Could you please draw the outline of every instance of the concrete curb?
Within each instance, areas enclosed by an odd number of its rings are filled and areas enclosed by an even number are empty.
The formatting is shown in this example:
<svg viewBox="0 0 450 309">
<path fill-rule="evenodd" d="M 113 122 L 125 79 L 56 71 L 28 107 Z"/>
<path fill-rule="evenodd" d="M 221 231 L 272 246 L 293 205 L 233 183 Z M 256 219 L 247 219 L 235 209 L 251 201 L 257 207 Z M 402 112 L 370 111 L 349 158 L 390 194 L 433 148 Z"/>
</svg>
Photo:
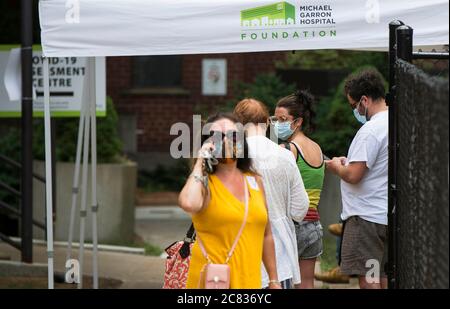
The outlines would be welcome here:
<svg viewBox="0 0 450 309">
<path fill-rule="evenodd" d="M 48 269 L 47 264 L 37 263 L 29 264 L 21 262 L 15 261 L 0 261 L 0 277 L 9 277 L 13 276 L 24 277 L 47 277 L 48 273 Z"/>
<path fill-rule="evenodd" d="M 139 220 L 148 219 L 172 219 L 189 220 L 190 216 L 177 206 L 173 205 L 163 205 L 161 206 L 136 206 L 135 211 L 135 219 Z"/>
<path fill-rule="evenodd" d="M 99 251 L 108 252 L 128 253 L 132 254 L 145 255 L 145 249 L 143 248 L 128 247 L 124 246 L 119 246 L 99 244 L 98 249 Z M 62 241 L 55 241 L 54 244 L 55 247 L 67 247 L 69 243 Z M 32 244 L 46 246 L 47 242 L 43 240 L 34 239 Z M 93 245 L 90 243 L 85 243 L 84 246 L 85 249 L 93 249 Z M 79 243 L 73 242 L 72 247 L 73 249 L 77 249 L 80 247 Z M 12 241 L 21 242 L 21 238 L 15 237 L 11 237 Z"/>
</svg>

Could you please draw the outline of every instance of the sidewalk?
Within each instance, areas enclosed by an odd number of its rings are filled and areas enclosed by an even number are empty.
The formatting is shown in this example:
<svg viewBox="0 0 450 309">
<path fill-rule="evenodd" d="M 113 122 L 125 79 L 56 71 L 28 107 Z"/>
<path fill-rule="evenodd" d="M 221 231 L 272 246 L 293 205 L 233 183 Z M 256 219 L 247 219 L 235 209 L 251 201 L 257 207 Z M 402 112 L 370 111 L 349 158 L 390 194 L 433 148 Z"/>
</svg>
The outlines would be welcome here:
<svg viewBox="0 0 450 309">
<path fill-rule="evenodd" d="M 165 264 L 165 257 L 148 256 L 132 253 L 121 253 L 115 252 L 99 251 L 98 255 L 99 277 L 121 280 L 122 284 L 120 288 L 146 288 L 158 289 L 162 287 Z M 156 211 L 145 213 L 143 208 L 144 213 L 137 216 L 135 224 L 135 233 L 145 241 L 163 249 L 175 241 L 183 239 L 188 228 L 191 222 L 189 217 L 180 217 L 177 212 L 170 212 L 169 209 L 160 209 Z M 65 273 L 66 248 L 62 247 L 55 247 L 55 271 Z M 10 246 L 0 242 L 0 255 L 10 257 L 10 261 L 20 261 L 20 252 Z M 357 281 L 352 280 L 349 284 L 328 284 L 317 281 L 315 283 L 315 288 L 348 289 L 358 288 Z M 41 245 L 33 246 L 34 262 L 43 264 L 47 263 L 46 247 Z M 83 273 L 87 275 L 92 275 L 92 251 L 85 248 L 84 267 Z M 78 260 L 78 250 L 74 248 L 72 256 Z M 317 262 L 316 269 L 320 271 L 320 262 Z"/>
<path fill-rule="evenodd" d="M 110 252 L 98 252 L 99 277 L 117 279 L 123 282 L 120 288 L 146 288 L 158 289 L 162 287 L 162 282 L 164 271 L 165 262 L 164 258 L 133 254 Z M 65 273 L 65 268 L 66 250 L 63 248 L 54 247 L 54 263 L 55 271 Z M 46 250 L 45 246 L 36 245 L 33 247 L 34 263 L 47 264 Z M 0 251 L 2 254 L 10 257 L 11 261 L 20 261 L 20 252 L 4 243 L 0 243 Z M 83 274 L 92 275 L 92 250 L 85 250 Z M 73 250 L 73 257 L 78 259 L 78 250 Z"/>
</svg>

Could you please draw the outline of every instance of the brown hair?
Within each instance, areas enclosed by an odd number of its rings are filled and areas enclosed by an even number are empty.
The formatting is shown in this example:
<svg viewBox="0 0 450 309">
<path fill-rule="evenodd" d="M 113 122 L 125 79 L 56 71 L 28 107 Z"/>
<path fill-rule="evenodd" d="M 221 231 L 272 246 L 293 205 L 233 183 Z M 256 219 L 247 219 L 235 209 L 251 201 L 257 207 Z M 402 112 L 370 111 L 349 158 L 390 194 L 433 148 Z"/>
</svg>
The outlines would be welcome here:
<svg viewBox="0 0 450 309">
<path fill-rule="evenodd" d="M 354 100 L 358 102 L 363 95 L 367 96 L 371 98 L 375 101 L 382 98 L 383 100 L 385 97 L 385 87 L 383 82 L 383 78 L 377 70 L 373 69 L 368 69 L 362 71 L 355 74 L 351 74 L 345 81 L 344 90 L 345 94 L 350 96 Z"/>
<path fill-rule="evenodd" d="M 294 119 L 303 118 L 303 124 L 307 124 L 306 128 L 311 132 L 315 130 L 315 123 L 313 122 L 315 115 L 315 113 L 312 106 L 314 102 L 314 98 L 310 92 L 306 90 L 300 90 L 279 100 L 276 107 L 282 107 L 287 109 L 289 114 L 293 116 Z"/>
<path fill-rule="evenodd" d="M 269 117 L 269 113 L 268 109 L 262 102 L 252 98 L 245 98 L 238 103 L 235 108 L 233 113 L 237 116 L 243 125 L 248 123 L 252 123 L 256 125 L 262 123 L 266 124 Z"/>
<path fill-rule="evenodd" d="M 244 173 L 248 172 L 253 174 L 258 175 L 253 166 L 252 161 L 248 154 L 248 147 L 245 136 L 245 132 L 241 132 L 244 133 L 240 136 L 244 136 L 243 141 L 242 140 L 244 150 L 244 154 L 242 158 L 238 157 L 237 160 L 237 167 L 240 171 Z M 210 124 L 222 119 L 227 119 L 235 123 L 239 123 L 239 119 L 231 113 L 217 113 L 217 114 L 210 116 L 204 124 L 203 126 Z M 201 138 L 202 145 L 210 137 L 208 136 L 202 135 Z M 216 170 L 216 166 L 213 166 L 214 173 Z M 243 127 L 237 126 L 239 131 Z"/>
</svg>

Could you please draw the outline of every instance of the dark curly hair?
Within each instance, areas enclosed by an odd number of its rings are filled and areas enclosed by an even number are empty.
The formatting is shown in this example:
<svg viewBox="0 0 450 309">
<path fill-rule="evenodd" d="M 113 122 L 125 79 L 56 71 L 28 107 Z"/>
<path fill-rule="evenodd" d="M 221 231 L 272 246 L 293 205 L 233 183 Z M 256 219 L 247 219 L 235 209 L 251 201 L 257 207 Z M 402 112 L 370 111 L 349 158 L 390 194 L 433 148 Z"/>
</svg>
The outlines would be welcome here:
<svg viewBox="0 0 450 309">
<path fill-rule="evenodd" d="M 382 75 L 376 70 L 374 69 L 367 69 L 360 72 L 351 75 L 347 78 L 345 82 L 344 89 L 345 94 L 350 96 L 354 100 L 358 102 L 363 95 L 370 97 L 374 101 L 381 99 L 385 99 L 385 88 Z"/>
<path fill-rule="evenodd" d="M 298 90 L 298 91 L 279 100 L 276 107 L 282 107 L 287 109 L 290 115 L 294 116 L 294 119 L 299 118 L 303 118 L 303 124 L 305 124 L 306 131 L 313 132 L 315 128 L 314 117 L 315 119 L 315 112 L 313 108 L 314 101 L 314 97 L 309 91 L 305 90 Z"/>
</svg>

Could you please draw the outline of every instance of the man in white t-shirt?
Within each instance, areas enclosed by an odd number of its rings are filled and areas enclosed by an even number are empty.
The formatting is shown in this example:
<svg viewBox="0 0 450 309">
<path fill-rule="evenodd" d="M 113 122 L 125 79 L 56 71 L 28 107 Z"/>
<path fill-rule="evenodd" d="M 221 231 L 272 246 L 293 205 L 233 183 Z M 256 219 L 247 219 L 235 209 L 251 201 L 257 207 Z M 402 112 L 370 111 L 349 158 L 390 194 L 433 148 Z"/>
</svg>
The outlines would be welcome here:
<svg viewBox="0 0 450 309">
<path fill-rule="evenodd" d="M 343 274 L 359 276 L 360 288 L 386 288 L 387 280 L 383 270 L 387 259 L 387 235 L 388 185 L 388 110 L 385 100 L 385 89 L 382 76 L 376 70 L 365 70 L 355 75 L 351 75 L 345 82 L 345 93 L 357 119 L 363 124 L 352 141 L 347 157 L 336 157 L 326 162 L 327 168 L 341 178 L 341 188 L 343 207 L 341 218 L 344 222 L 344 228 L 341 252 L 341 270 Z"/>
</svg>

